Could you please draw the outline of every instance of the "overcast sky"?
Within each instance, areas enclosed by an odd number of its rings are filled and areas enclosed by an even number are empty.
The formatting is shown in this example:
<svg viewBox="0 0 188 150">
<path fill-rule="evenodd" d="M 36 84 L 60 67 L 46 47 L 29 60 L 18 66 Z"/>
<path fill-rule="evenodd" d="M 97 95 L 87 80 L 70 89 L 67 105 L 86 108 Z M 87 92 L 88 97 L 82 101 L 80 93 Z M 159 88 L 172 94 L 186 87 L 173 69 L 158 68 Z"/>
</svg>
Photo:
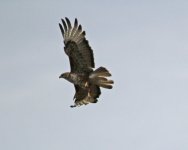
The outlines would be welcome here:
<svg viewBox="0 0 188 150">
<path fill-rule="evenodd" d="M 0 150 L 7 150 L 120 150 L 188 150 L 188 144 L 188 0 L 182 0 L 131 0 L 119 0 L 115 1 L 99 0 L 92 1 L 76 0 L 56 0 L 52 1 L 46 0 L 33 1 L 15 0 L 0 0 L 0 7 Z M 86 32 L 86 36 L 94 52 L 96 67 L 103 66 L 109 69 L 115 82 L 113 90 L 103 89 L 98 103 L 72 109 L 68 106 L 73 105 L 74 86 L 70 83 L 57 77 L 62 73 L 70 70 L 68 59 L 64 52 L 62 38 L 58 25 L 60 18 L 68 17 L 72 23 L 76 16 Z"/>
</svg>

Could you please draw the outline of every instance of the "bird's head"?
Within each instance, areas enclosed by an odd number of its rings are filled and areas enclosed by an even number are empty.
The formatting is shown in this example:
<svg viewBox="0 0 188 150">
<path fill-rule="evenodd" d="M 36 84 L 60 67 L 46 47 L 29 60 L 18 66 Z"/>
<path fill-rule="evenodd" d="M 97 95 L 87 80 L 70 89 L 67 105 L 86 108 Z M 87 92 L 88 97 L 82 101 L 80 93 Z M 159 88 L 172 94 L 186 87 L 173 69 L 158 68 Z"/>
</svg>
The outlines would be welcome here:
<svg viewBox="0 0 188 150">
<path fill-rule="evenodd" d="M 70 75 L 70 73 L 68 72 L 66 72 L 62 74 L 58 77 L 60 78 L 69 79 Z"/>
<path fill-rule="evenodd" d="M 76 79 L 76 74 L 74 73 L 68 72 L 66 72 L 62 74 L 58 77 L 61 78 L 63 78 L 68 81 L 72 83 L 74 83 Z"/>
</svg>

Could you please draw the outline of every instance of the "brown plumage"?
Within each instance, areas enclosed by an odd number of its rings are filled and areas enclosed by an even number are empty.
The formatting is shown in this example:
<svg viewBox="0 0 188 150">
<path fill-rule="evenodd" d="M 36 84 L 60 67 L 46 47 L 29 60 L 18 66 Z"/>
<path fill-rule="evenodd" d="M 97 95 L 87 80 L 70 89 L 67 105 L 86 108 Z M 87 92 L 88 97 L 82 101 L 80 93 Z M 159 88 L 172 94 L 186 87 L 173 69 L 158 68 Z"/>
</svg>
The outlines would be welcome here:
<svg viewBox="0 0 188 150">
<path fill-rule="evenodd" d="M 67 72 L 60 75 L 60 78 L 63 78 L 74 84 L 76 92 L 74 96 L 74 105 L 70 106 L 72 107 L 81 106 L 82 104 L 86 105 L 90 103 L 96 103 L 101 93 L 100 87 L 111 89 L 114 82 L 111 80 L 106 79 L 111 76 L 111 75 L 107 69 L 103 67 L 99 67 L 98 69 L 94 70 L 93 69 L 95 66 L 94 60 L 93 51 L 85 37 L 86 34 L 85 31 L 82 31 L 82 26 L 78 24 L 78 22 L 76 18 L 74 24 L 72 27 L 71 23 L 68 18 L 64 18 L 66 19 L 62 19 L 62 24 L 59 24 L 59 25 L 62 35 L 64 39 L 64 45 L 65 45 L 64 49 L 69 58 L 71 70 L 71 72 Z"/>
</svg>

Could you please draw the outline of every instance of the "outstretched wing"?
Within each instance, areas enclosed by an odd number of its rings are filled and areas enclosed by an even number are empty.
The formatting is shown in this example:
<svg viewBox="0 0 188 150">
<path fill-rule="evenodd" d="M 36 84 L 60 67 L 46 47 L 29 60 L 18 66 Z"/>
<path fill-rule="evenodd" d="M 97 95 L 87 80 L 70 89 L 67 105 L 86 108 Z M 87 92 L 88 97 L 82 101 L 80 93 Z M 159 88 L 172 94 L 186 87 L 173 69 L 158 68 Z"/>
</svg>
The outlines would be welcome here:
<svg viewBox="0 0 188 150">
<path fill-rule="evenodd" d="M 75 18 L 74 26 L 71 25 L 71 23 L 68 18 L 64 18 L 66 19 L 62 19 L 62 24 L 59 24 L 60 29 L 63 37 L 65 46 L 64 48 L 65 52 L 69 57 L 70 64 L 71 68 L 71 72 L 81 73 L 86 72 L 92 68 L 94 68 L 95 67 L 94 62 L 93 52 L 88 42 L 85 37 L 85 31 L 82 31 L 82 26 L 78 24 L 77 18 L 76 20 Z"/>
</svg>

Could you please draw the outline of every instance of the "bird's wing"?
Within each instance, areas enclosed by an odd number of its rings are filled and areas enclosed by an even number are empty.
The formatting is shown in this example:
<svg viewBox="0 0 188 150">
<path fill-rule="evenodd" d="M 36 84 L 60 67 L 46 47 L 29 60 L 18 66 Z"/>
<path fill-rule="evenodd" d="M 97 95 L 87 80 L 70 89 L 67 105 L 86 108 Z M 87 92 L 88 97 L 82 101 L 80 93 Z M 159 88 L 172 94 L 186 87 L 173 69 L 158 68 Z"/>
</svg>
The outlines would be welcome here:
<svg viewBox="0 0 188 150">
<path fill-rule="evenodd" d="M 69 57 L 71 69 L 71 72 L 77 72 L 81 73 L 87 71 L 87 70 L 95 67 L 94 60 L 93 52 L 88 42 L 85 37 L 85 31 L 82 31 L 82 26 L 79 24 L 78 23 L 77 19 L 75 19 L 74 26 L 71 25 L 71 23 L 68 18 L 64 18 L 66 19 L 62 19 L 62 24 L 59 24 L 60 29 L 64 40 L 65 48 L 64 46 L 65 52 Z"/>
<path fill-rule="evenodd" d="M 96 99 L 100 96 L 101 92 L 99 87 L 95 85 L 91 85 L 90 87 L 90 91 L 87 90 L 89 89 L 84 89 L 76 85 L 75 86 L 75 90 L 76 92 L 74 98 L 74 102 L 75 104 L 70 107 L 82 106 L 80 105 L 86 105 L 90 103 L 95 103 L 99 100 Z"/>
</svg>

